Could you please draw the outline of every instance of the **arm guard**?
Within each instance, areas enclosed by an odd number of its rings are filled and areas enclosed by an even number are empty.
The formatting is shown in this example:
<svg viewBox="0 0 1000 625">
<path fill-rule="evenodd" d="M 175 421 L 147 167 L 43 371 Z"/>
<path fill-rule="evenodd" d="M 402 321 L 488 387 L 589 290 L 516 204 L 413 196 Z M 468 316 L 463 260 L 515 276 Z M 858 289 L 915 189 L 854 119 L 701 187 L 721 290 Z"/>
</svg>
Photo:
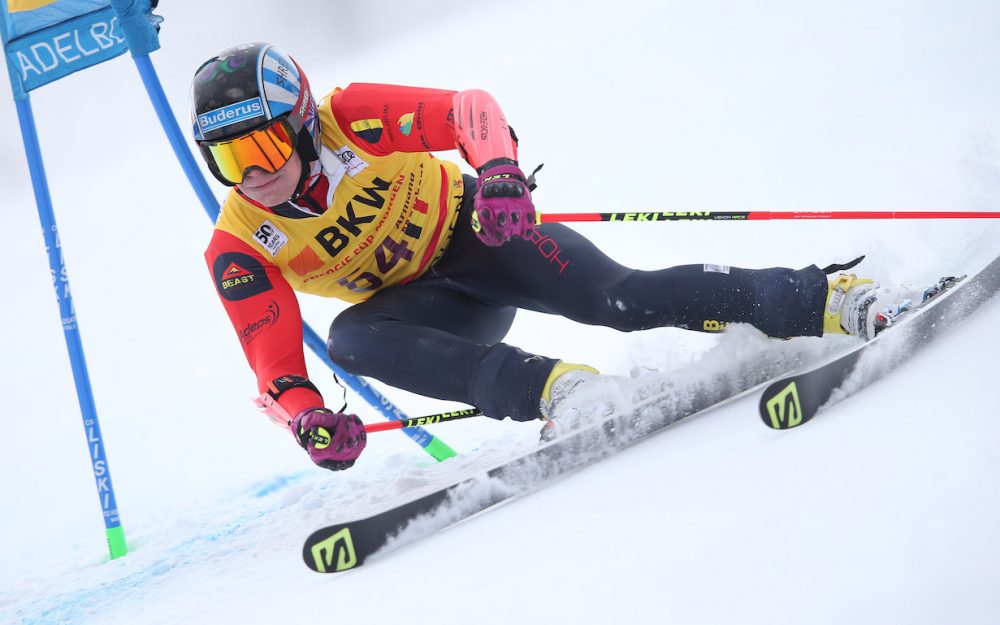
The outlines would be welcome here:
<svg viewBox="0 0 1000 625">
<path fill-rule="evenodd" d="M 510 129 L 499 105 L 489 93 L 481 90 L 467 90 L 456 93 L 453 100 L 455 120 L 456 144 L 466 160 L 480 173 L 485 164 L 498 159 L 508 159 L 516 164 L 517 160 L 517 149 Z"/>
</svg>

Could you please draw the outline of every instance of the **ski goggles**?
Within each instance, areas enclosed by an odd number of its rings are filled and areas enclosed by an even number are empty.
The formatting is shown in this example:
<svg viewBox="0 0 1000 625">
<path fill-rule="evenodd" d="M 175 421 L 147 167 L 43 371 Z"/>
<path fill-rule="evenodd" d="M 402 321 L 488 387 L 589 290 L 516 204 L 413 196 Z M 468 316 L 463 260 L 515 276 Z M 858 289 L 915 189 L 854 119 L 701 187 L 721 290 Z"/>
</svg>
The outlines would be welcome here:
<svg viewBox="0 0 1000 625">
<path fill-rule="evenodd" d="M 234 139 L 219 141 L 203 141 L 198 144 L 211 171 L 224 185 L 233 186 L 242 183 L 246 169 L 256 167 L 273 174 L 286 164 L 294 151 L 297 140 L 297 134 L 286 119 L 279 119 L 266 126 Z"/>
</svg>

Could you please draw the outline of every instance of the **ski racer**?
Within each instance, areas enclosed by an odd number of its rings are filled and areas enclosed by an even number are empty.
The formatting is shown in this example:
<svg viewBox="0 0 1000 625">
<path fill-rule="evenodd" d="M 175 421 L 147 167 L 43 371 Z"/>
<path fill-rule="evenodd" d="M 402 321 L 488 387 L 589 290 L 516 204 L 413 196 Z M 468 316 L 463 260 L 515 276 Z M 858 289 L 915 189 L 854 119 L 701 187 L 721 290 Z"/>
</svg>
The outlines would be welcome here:
<svg viewBox="0 0 1000 625">
<path fill-rule="evenodd" d="M 576 385 L 597 373 L 593 368 L 527 352 L 503 342 L 518 309 L 534 310 L 626 332 L 666 326 L 717 332 L 730 323 L 747 323 L 775 338 L 842 333 L 867 338 L 873 336 L 876 283 L 844 273 L 831 281 L 819 267 L 756 269 L 703 264 L 640 272 L 618 264 L 577 232 L 561 224 L 537 225 L 530 180 L 518 163 L 518 141 L 495 98 L 480 89 L 459 91 L 357 83 L 330 91 L 317 102 L 304 72 L 286 53 L 270 43 L 250 43 L 227 48 L 202 64 L 194 76 L 191 93 L 194 137 L 213 176 L 230 188 L 204 257 L 270 413 L 285 422 L 316 464 L 334 471 L 351 467 L 366 446 L 365 432 L 357 416 L 330 409 L 307 374 L 302 347 L 303 329 L 295 292 L 338 298 L 353 304 L 331 322 L 328 354 L 342 369 L 426 396 L 469 403 L 492 418 L 523 421 L 559 417 L 559 404 Z M 479 176 L 463 175 L 457 164 L 431 154 L 455 149 Z"/>
</svg>

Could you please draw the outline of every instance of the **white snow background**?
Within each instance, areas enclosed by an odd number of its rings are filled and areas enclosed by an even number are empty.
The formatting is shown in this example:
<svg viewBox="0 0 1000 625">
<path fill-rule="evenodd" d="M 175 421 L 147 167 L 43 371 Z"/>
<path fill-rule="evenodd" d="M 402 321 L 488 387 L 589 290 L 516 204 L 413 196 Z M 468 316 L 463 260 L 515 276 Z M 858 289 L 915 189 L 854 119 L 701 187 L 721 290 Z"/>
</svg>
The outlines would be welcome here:
<svg viewBox="0 0 1000 625">
<path fill-rule="evenodd" d="M 312 530 L 451 479 L 472 464 L 530 446 L 538 425 L 471 419 L 432 430 L 460 452 L 461 458 L 438 465 L 398 433 L 375 434 L 355 469 L 337 474 L 316 469 L 289 436 L 251 408 L 254 382 L 201 259 L 212 228 L 172 154 L 127 55 L 41 89 L 32 98 L 129 555 L 109 563 L 92 472 L 8 83 L 0 80 L 2 223 L 0 389 L 4 401 L 0 476 L 0 623 L 607 623 L 994 623 L 1000 608 L 1000 527 L 997 299 L 890 376 L 831 408 L 805 428 L 781 434 L 760 425 L 754 396 L 693 419 L 518 501 L 338 576 L 316 575 L 301 563 L 300 543 Z M 274 40 L 300 62 L 318 92 L 355 81 L 492 91 L 520 136 L 522 164 L 546 163 L 535 198 L 540 211 L 665 210 L 999 210 L 1000 204 L 1000 6 L 991 2 L 525 2 L 445 4 L 426 1 L 163 3 L 162 49 L 152 57 L 182 128 L 188 127 L 188 82 L 198 64 L 221 47 L 248 40 Z M 578 227 L 616 259 L 643 269 L 703 261 L 749 267 L 822 265 L 869 254 L 857 271 L 888 283 L 925 281 L 980 268 L 1000 252 L 996 223 L 930 221 L 601 224 Z M 595 365 L 619 376 L 654 368 L 667 377 L 691 368 L 723 377 L 729 359 L 743 366 L 783 347 L 738 327 L 721 337 L 664 329 L 629 335 L 522 312 L 507 340 L 531 351 Z M 303 297 L 305 318 L 323 335 L 341 303 Z M 384 392 L 411 415 L 442 411 L 450 405 L 388 388 Z M 309 354 L 310 371 L 329 397 L 335 392 L 330 374 Z M 350 407 L 368 421 L 380 418 L 353 395 Z M 818 338 L 787 342 L 808 352 Z"/>
</svg>

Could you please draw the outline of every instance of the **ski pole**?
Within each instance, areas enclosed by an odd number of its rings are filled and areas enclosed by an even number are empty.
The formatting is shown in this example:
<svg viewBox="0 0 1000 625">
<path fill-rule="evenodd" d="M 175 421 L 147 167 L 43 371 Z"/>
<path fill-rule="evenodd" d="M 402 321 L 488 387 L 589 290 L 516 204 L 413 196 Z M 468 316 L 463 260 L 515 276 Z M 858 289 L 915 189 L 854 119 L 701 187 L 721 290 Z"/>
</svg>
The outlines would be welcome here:
<svg viewBox="0 0 1000 625">
<path fill-rule="evenodd" d="M 479 416 L 483 414 L 477 407 L 446 412 L 419 417 L 407 418 L 377 423 L 365 424 L 365 432 L 377 432 L 408 428 Z M 278 426 L 285 427 L 291 422 L 292 417 L 278 402 L 273 399 L 269 393 L 264 393 L 252 400 L 259 410 Z"/>
<path fill-rule="evenodd" d="M 1000 211 L 746 211 L 742 212 L 726 211 L 698 211 L 676 212 L 652 211 L 626 212 L 544 213 L 536 213 L 536 224 L 570 222 L 648 222 L 671 221 L 736 221 L 791 220 L 862 219 L 875 220 L 902 219 L 983 219 L 1000 218 Z"/>
<path fill-rule="evenodd" d="M 406 420 L 388 421 L 364 425 L 366 433 L 379 432 L 410 427 L 431 425 L 443 422 L 449 422 L 470 417 L 483 416 L 483 414 L 478 408 L 471 408 L 461 410 L 405 419 Z"/>
</svg>

